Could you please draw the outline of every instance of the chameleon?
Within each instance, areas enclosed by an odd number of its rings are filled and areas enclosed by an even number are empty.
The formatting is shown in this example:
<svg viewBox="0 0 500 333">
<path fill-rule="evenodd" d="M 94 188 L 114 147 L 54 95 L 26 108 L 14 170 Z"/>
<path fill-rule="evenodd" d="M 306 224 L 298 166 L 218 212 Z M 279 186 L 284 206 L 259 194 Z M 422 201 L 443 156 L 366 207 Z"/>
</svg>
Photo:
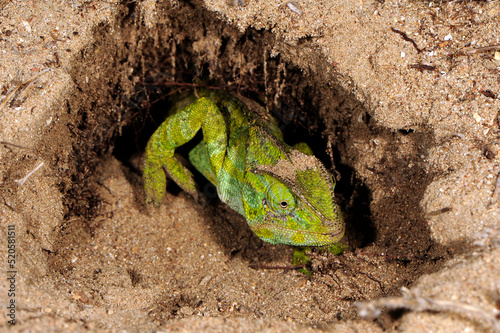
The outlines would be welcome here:
<svg viewBox="0 0 500 333">
<path fill-rule="evenodd" d="M 292 147 L 286 144 L 277 122 L 263 106 L 250 99 L 214 90 L 200 90 L 177 103 L 170 114 L 151 136 L 146 146 L 143 161 L 143 176 L 146 203 L 159 205 L 165 196 L 167 176 L 188 193 L 197 198 L 197 187 L 192 174 L 175 155 L 175 149 L 192 140 L 200 129 L 204 138 L 189 153 L 189 160 L 194 168 L 215 185 L 220 200 L 245 217 L 251 230 L 261 239 L 272 244 L 286 244 L 294 246 L 323 246 L 335 244 L 344 236 L 345 226 L 339 205 L 335 202 L 334 193 L 335 182 L 320 160 L 314 156 L 310 147 L 302 142 Z"/>
</svg>

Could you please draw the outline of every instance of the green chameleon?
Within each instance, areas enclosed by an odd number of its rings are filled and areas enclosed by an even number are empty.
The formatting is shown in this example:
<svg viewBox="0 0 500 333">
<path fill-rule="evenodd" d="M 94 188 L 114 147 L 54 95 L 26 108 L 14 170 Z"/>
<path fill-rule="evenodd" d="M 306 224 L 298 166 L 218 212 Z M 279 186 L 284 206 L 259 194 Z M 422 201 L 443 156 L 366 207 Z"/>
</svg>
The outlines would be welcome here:
<svg viewBox="0 0 500 333">
<path fill-rule="evenodd" d="M 191 164 L 216 186 L 220 199 L 246 218 L 251 229 L 260 239 L 273 244 L 287 244 L 295 246 L 316 246 L 331 245 L 342 239 L 345 227 L 340 208 L 334 201 L 334 181 L 321 162 L 315 157 L 307 144 L 301 143 L 291 147 L 283 142 L 283 136 L 276 122 L 263 107 L 251 100 L 214 91 L 202 90 L 178 103 L 171 114 L 152 135 L 146 147 L 143 172 L 146 202 L 159 204 L 165 196 L 167 175 L 185 191 L 196 197 L 197 189 L 190 171 L 184 167 L 174 155 L 175 149 L 191 140 L 201 128 L 204 139 L 190 151 L 189 157 Z"/>
</svg>

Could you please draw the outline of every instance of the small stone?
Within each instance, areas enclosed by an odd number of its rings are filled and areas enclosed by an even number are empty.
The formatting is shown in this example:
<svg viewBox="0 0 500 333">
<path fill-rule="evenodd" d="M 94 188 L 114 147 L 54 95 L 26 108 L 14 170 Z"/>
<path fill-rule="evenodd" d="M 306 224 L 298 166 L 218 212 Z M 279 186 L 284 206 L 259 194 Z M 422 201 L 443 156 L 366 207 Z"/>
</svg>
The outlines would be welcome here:
<svg viewBox="0 0 500 333">
<path fill-rule="evenodd" d="M 484 151 L 484 156 L 491 160 L 496 159 L 500 156 L 500 142 L 494 142 L 485 146 Z"/>
<path fill-rule="evenodd" d="M 302 15 L 302 11 L 300 5 L 295 1 L 288 1 L 286 4 L 290 10 L 299 15 Z"/>
<path fill-rule="evenodd" d="M 481 116 L 479 114 L 475 113 L 474 112 L 473 116 L 476 121 L 476 122 L 480 123 L 482 120 Z"/>
<path fill-rule="evenodd" d="M 211 277 L 212 276 L 208 275 L 206 276 L 200 281 L 199 285 L 202 286 L 206 286 L 211 279 Z"/>
<path fill-rule="evenodd" d="M 30 22 L 24 21 L 22 21 L 22 23 L 27 31 L 29 33 L 33 32 L 32 31 L 31 27 L 29 23 Z"/>
<path fill-rule="evenodd" d="M 84 293 L 80 291 L 76 291 L 73 296 L 72 298 L 81 302 L 82 303 L 87 304 L 89 303 L 89 299 L 88 296 Z"/>
<path fill-rule="evenodd" d="M 182 307 L 179 311 L 182 315 L 186 316 L 190 316 L 193 315 L 194 311 L 195 311 L 192 307 L 188 306 L 186 306 Z"/>
<path fill-rule="evenodd" d="M 234 6 L 239 6 L 243 7 L 247 5 L 247 1 L 245 0 L 234 0 L 233 3 Z"/>
<path fill-rule="evenodd" d="M 487 16 L 493 17 L 500 13 L 500 6 L 497 5 L 497 6 L 490 9 L 487 14 L 489 15 Z"/>
</svg>

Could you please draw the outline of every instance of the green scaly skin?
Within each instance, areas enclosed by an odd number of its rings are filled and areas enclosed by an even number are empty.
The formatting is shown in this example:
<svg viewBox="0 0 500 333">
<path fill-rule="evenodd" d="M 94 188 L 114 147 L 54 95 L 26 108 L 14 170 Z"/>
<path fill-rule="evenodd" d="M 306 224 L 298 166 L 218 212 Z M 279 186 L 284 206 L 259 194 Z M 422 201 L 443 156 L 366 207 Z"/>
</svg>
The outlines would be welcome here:
<svg viewBox="0 0 500 333">
<path fill-rule="evenodd" d="M 323 165 L 312 153 L 311 149 L 303 142 L 292 147 L 283 142 L 283 136 L 274 119 L 259 105 L 253 101 L 219 92 L 203 90 L 179 103 L 171 114 L 152 135 L 146 147 L 144 166 L 144 184 L 147 203 L 159 204 L 165 196 L 167 175 L 186 191 L 196 197 L 197 188 L 192 175 L 174 156 L 175 149 L 191 140 L 201 128 L 204 139 L 189 153 L 189 158 L 194 167 L 216 186 L 220 199 L 245 217 L 254 233 L 264 241 L 274 244 L 287 244 L 295 246 L 319 246 L 335 244 L 343 237 L 345 227 L 340 208 L 334 201 L 334 181 Z"/>
</svg>

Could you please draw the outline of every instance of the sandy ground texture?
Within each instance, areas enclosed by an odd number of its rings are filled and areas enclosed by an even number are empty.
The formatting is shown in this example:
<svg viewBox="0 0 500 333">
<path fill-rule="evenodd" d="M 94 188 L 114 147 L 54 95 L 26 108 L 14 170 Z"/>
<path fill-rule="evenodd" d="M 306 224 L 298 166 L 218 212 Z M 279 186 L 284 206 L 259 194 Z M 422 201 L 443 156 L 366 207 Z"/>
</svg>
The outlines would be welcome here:
<svg viewBox="0 0 500 333">
<path fill-rule="evenodd" d="M 300 0 L 30 1 L 0 0 L 0 213 L 1 229 L 0 328 L 15 331 L 163 331 L 372 332 L 393 331 L 416 332 L 500 332 L 500 136 L 500 3 L 496 1 L 357 0 L 353 1 Z M 288 143 L 305 140 L 337 177 L 336 196 L 346 219 L 349 250 L 338 256 L 311 248 L 311 275 L 304 275 L 291 265 L 292 247 L 267 245 L 253 235 L 242 217 L 217 200 L 212 188 L 200 177 L 201 200 L 195 200 L 171 183 L 162 206 L 156 208 L 145 205 L 139 162 L 148 137 L 166 116 L 170 94 L 199 86 L 223 89 L 257 100 L 278 118 Z"/>
</svg>

